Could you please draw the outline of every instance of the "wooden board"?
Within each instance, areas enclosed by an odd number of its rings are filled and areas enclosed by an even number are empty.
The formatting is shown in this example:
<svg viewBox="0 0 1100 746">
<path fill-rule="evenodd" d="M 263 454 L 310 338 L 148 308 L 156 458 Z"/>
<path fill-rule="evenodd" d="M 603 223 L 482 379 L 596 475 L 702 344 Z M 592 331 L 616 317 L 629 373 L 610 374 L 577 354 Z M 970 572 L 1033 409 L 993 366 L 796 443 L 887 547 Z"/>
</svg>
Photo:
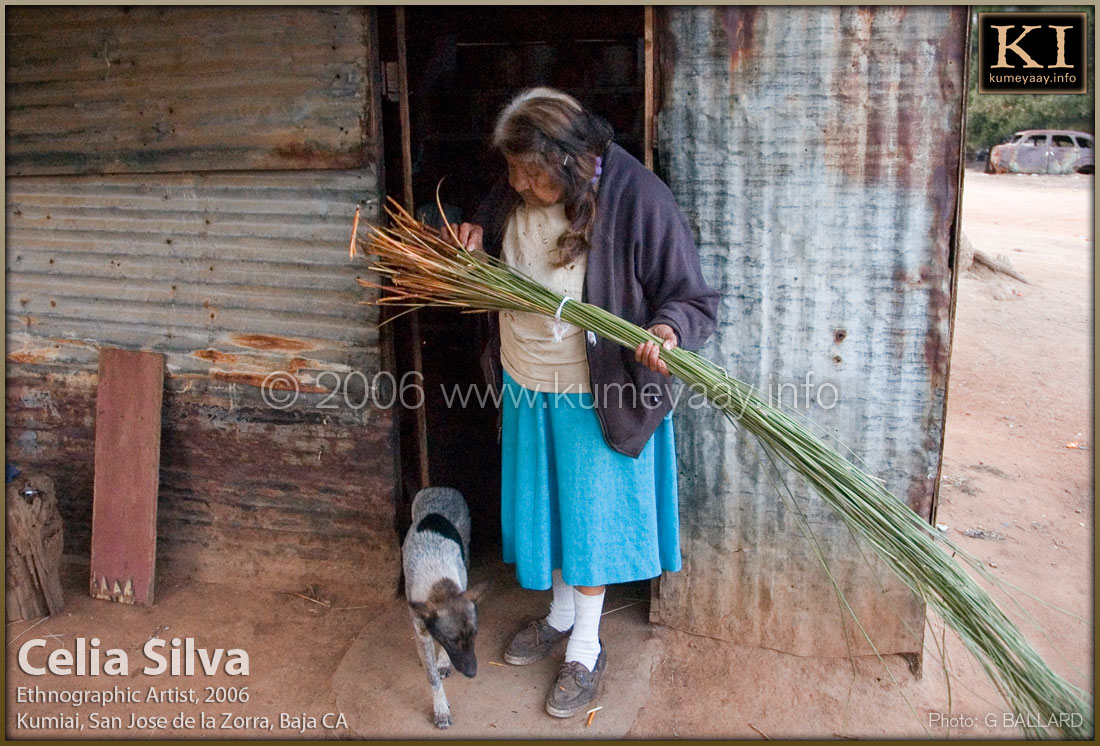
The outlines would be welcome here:
<svg viewBox="0 0 1100 746">
<path fill-rule="evenodd" d="M 159 486 L 161 412 L 163 392 L 164 356 L 156 353 L 103 348 L 100 352 L 100 361 L 96 411 L 94 498 L 92 527 L 90 592 L 93 597 L 133 604 L 153 604 L 156 542 L 157 499 Z"/>
<path fill-rule="evenodd" d="M 6 486 L 6 621 L 11 622 L 55 615 L 63 611 L 64 601 L 60 570 L 62 561 L 64 538 L 62 520 L 58 511 L 53 482 L 49 477 L 35 475 L 28 478 L 21 477 Z"/>
</svg>

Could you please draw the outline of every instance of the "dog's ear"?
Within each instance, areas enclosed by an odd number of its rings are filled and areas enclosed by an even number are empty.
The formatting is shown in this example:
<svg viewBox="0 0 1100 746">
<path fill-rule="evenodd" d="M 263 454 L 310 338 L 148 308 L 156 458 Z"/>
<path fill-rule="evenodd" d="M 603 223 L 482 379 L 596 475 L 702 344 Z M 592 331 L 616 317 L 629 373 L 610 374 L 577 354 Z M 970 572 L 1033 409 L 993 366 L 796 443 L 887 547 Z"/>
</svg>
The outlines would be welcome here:
<svg viewBox="0 0 1100 746">
<path fill-rule="evenodd" d="M 472 602 L 477 603 L 487 592 L 491 585 L 491 581 L 483 581 L 476 584 L 471 588 L 467 589 L 463 594 Z"/>
<path fill-rule="evenodd" d="M 434 616 L 436 611 L 435 604 L 430 601 L 425 602 L 409 602 L 409 606 L 415 614 L 423 620 L 427 620 Z"/>
</svg>

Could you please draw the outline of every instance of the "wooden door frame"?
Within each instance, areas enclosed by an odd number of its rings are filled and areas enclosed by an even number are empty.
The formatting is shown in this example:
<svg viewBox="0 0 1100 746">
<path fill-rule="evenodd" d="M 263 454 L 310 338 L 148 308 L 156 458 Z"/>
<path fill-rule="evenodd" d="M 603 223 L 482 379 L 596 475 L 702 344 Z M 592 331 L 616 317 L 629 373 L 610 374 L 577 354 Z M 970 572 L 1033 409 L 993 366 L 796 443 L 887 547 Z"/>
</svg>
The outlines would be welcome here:
<svg viewBox="0 0 1100 746">
<path fill-rule="evenodd" d="M 390 9 L 374 8 L 376 33 L 393 32 L 394 48 L 383 54 L 381 43 L 375 46 L 380 79 L 386 77 L 384 73 L 387 69 L 395 79 L 379 85 L 377 126 L 381 140 L 386 135 L 382 131 L 382 102 L 388 98 L 386 88 L 396 88 L 399 121 L 401 188 L 401 204 L 412 214 L 415 210 L 415 196 L 413 190 L 411 124 L 406 26 L 407 13 L 402 5 Z M 644 93 L 643 152 L 645 165 L 652 170 L 656 162 L 657 140 L 656 117 L 659 104 L 659 18 L 657 8 L 646 5 L 644 9 Z M 404 417 L 412 414 L 411 426 L 415 432 L 413 449 L 417 452 L 396 455 L 399 491 L 396 503 L 399 509 L 411 495 L 403 495 L 409 489 L 401 483 L 405 465 L 411 461 L 417 465 L 420 488 L 430 485 L 427 419 L 424 407 L 420 405 L 413 414 L 403 410 Z M 399 361 L 394 337 L 395 331 L 387 325 L 391 366 L 395 375 L 411 373 L 423 375 L 420 322 L 418 312 L 408 313 L 406 333 L 410 337 L 411 352 L 404 361 Z M 380 161 L 384 169 L 387 148 L 379 147 Z M 396 165 L 396 153 L 390 149 L 390 165 Z M 383 196 L 386 192 L 386 180 L 380 178 Z M 396 180 L 389 186 L 396 192 Z"/>
</svg>

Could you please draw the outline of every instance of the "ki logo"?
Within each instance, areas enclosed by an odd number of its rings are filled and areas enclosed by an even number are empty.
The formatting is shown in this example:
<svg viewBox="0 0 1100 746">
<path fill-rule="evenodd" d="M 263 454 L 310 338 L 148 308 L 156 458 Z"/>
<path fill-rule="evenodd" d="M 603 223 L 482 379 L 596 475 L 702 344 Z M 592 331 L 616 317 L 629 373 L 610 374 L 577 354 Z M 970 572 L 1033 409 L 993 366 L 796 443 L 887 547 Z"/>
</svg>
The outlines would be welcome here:
<svg viewBox="0 0 1100 746">
<path fill-rule="evenodd" d="M 1086 15 L 1082 13 L 979 13 L 979 93 L 1084 93 L 1086 89 Z"/>
</svg>

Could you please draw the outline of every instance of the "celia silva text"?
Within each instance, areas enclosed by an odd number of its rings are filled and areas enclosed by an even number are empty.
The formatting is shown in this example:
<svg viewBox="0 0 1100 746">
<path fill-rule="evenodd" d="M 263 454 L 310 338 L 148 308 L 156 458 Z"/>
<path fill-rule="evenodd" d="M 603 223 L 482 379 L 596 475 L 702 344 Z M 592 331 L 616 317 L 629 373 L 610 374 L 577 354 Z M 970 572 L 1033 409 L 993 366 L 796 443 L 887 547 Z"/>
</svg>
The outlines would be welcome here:
<svg viewBox="0 0 1100 746">
<path fill-rule="evenodd" d="M 146 642 L 142 650 L 144 656 L 149 662 L 142 671 L 147 675 L 158 675 L 167 672 L 172 676 L 193 676 L 197 670 L 209 677 L 221 672 L 231 676 L 249 676 L 249 656 L 243 649 L 228 649 L 216 648 L 212 651 L 195 646 L 194 638 L 174 638 L 169 642 L 155 637 Z M 45 639 L 30 639 L 19 648 L 18 667 L 29 676 L 41 676 L 49 673 L 61 676 L 124 676 L 129 675 L 129 661 L 126 651 L 118 649 L 99 650 L 100 640 L 94 637 L 89 640 L 78 636 L 75 641 L 75 649 L 58 648 L 49 653 L 43 666 L 31 662 L 32 651 L 46 646 Z"/>
</svg>

